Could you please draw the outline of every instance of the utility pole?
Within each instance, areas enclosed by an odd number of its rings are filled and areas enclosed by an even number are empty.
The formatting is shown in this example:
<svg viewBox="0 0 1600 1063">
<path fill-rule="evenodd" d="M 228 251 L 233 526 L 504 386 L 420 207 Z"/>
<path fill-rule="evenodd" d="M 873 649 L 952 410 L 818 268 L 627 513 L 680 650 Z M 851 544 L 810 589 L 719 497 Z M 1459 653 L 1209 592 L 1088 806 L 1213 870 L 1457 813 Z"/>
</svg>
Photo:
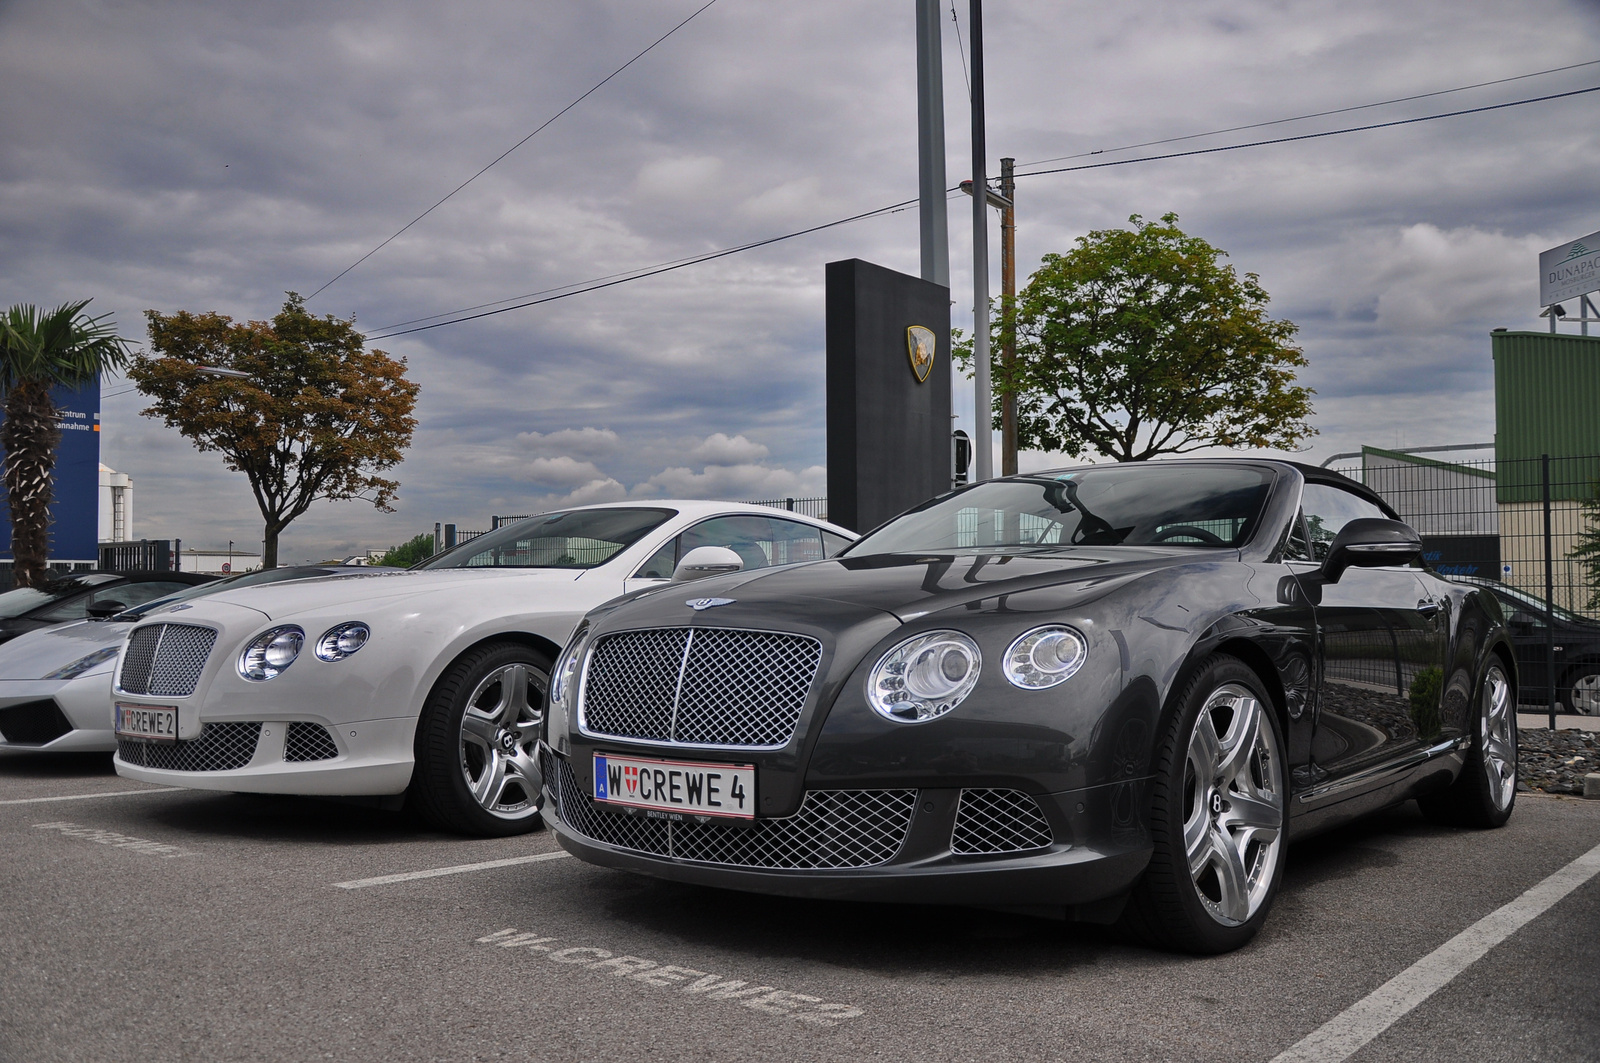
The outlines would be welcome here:
<svg viewBox="0 0 1600 1063">
<path fill-rule="evenodd" d="M 1015 317 L 1016 278 L 1015 269 L 1015 226 L 1014 157 L 1001 158 L 1001 197 L 1005 201 L 1001 209 L 1002 350 L 1001 361 L 1008 375 L 1014 364 L 1016 356 Z M 1018 472 L 1016 404 L 1015 395 L 1008 392 L 1002 399 L 1002 475 L 1014 475 Z"/>
<path fill-rule="evenodd" d="M 974 453 L 971 482 L 980 482 L 993 477 L 992 444 L 992 408 L 989 320 L 989 290 L 987 232 L 987 192 L 982 13 L 982 0 L 970 0 L 971 98 L 971 116 L 973 208 L 975 412 Z"/>
<path fill-rule="evenodd" d="M 922 279 L 949 287 L 948 211 L 945 198 L 946 172 L 942 71 L 942 51 L 939 0 L 916 0 L 918 95 L 919 199 Z"/>
</svg>

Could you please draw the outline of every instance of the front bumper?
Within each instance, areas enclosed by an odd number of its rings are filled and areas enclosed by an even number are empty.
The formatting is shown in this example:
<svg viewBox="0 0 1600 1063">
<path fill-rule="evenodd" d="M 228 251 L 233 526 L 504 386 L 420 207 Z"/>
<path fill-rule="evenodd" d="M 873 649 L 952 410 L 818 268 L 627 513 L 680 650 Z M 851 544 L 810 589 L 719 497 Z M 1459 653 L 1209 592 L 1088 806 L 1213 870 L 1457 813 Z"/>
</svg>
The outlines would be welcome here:
<svg viewBox="0 0 1600 1063">
<path fill-rule="evenodd" d="M 1142 815 L 1145 779 L 1033 797 L 1050 826 L 1050 843 L 1027 851 L 976 856 L 951 852 L 963 791 L 958 780 L 940 788 L 892 789 L 862 781 L 859 791 L 812 791 L 816 794 L 911 794 L 908 819 L 875 855 L 860 856 L 872 846 L 851 845 L 867 828 L 831 811 L 802 828 L 805 804 L 796 816 L 738 825 L 677 820 L 652 821 L 595 804 L 578 785 L 567 759 L 546 750 L 545 816 L 563 849 L 590 863 L 688 883 L 785 896 L 908 903 L 1057 908 L 1086 905 L 1122 894 L 1135 882 L 1149 861 L 1151 848 Z M 774 866 L 827 860 L 847 848 L 863 866 Z M 762 844 L 753 836 L 732 834 L 772 828 L 792 823 L 779 842 Z M 688 845 L 702 860 L 675 856 L 671 831 L 681 831 Z M 802 836 L 805 829 L 830 835 L 808 849 Z M 868 798 L 863 807 L 881 804 Z"/>
<path fill-rule="evenodd" d="M 401 717 L 336 724 L 318 722 L 335 741 L 335 755 L 313 760 L 293 760 L 285 745 L 291 721 L 227 722 L 218 726 L 246 729 L 242 741 L 253 741 L 253 748 L 217 748 L 218 761 L 241 765 L 220 770 L 207 770 L 210 766 L 204 756 L 189 758 L 188 767 L 178 769 L 130 762 L 123 754 L 134 752 L 121 746 L 113 762 L 118 775 L 140 781 L 179 787 L 247 793 L 289 794 L 315 796 L 381 796 L 402 793 L 409 785 L 414 763 L 413 740 L 416 724 L 415 717 Z M 159 753 L 156 764 L 173 763 L 172 747 L 154 747 Z M 205 738 L 186 740 L 193 747 Z M 259 725 L 259 736 L 247 730 Z"/>
</svg>

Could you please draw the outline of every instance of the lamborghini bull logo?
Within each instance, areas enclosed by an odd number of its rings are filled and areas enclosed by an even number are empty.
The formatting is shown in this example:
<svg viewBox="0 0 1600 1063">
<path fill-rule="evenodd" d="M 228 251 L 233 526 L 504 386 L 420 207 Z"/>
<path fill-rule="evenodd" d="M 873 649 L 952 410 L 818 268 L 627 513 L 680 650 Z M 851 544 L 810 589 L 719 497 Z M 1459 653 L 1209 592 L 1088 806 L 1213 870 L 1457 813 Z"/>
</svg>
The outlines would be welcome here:
<svg viewBox="0 0 1600 1063">
<path fill-rule="evenodd" d="M 909 358 L 913 372 L 919 382 L 925 382 L 930 374 L 935 357 L 936 345 L 936 337 L 933 331 L 923 326 L 915 325 L 907 327 L 907 342 Z"/>
</svg>

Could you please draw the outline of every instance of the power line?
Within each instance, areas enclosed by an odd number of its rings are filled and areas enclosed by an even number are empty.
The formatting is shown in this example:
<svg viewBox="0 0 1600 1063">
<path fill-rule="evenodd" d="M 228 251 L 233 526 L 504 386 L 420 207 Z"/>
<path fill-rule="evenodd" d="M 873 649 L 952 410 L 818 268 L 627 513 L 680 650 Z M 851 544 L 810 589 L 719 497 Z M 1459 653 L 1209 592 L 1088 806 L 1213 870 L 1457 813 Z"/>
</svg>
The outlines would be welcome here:
<svg viewBox="0 0 1600 1063">
<path fill-rule="evenodd" d="M 919 202 L 916 198 L 779 236 L 723 249 L 596 283 L 578 282 L 587 285 L 573 290 L 524 301 L 505 307 L 452 317 L 447 320 L 391 331 L 380 330 L 367 338 L 381 340 L 474 320 L 565 298 L 669 272 L 689 266 L 784 241 L 830 228 L 910 208 Z"/>
<path fill-rule="evenodd" d="M 1088 157 L 1095 155 L 1179 142 L 1232 132 L 1265 127 L 1419 100 L 1485 87 L 1509 83 L 1530 78 L 1592 66 L 1600 63 L 1598 59 L 1510 77 L 1381 101 L 1332 109 L 1293 117 L 1229 127 L 1210 131 L 1148 141 L 1017 164 L 1021 166 L 1030 166 Z"/>
<path fill-rule="evenodd" d="M 376 246 L 345 268 L 307 297 L 307 301 L 314 298 L 395 239 L 516 150 L 530 139 L 549 126 L 600 88 L 627 69 L 645 55 L 718 1 L 708 0 L 702 6 L 600 81 L 595 84 L 501 154 Z"/>
<path fill-rule="evenodd" d="M 1600 91 L 1600 86 L 1593 87 L 1450 112 L 1286 137 L 1119 160 L 1114 160 L 1015 174 L 1017 178 L 1062 173 L 1178 158 L 1315 139 L 1332 136 L 1412 124 L 1480 113 L 1570 97 Z"/>
<path fill-rule="evenodd" d="M 400 328 L 405 322 L 379 329 L 369 338 L 384 339 L 473 320 L 618 285 L 795 238 L 804 235 L 906 209 L 919 201 L 912 199 L 778 236 L 735 246 L 638 270 L 549 289 L 502 308 L 473 313 L 468 312 L 494 303 L 431 316 L 449 319 L 410 328 Z M 1157 161 L 1314 139 L 1457 117 L 1571 97 L 1600 91 L 1600 85 L 1588 88 L 1460 110 L 1381 123 L 1347 127 L 1308 134 L 1119 160 L 1114 160 L 1015 174 L 1016 177 L 1037 176 Z M 959 190 L 958 184 L 946 192 L 953 193 Z"/>
</svg>

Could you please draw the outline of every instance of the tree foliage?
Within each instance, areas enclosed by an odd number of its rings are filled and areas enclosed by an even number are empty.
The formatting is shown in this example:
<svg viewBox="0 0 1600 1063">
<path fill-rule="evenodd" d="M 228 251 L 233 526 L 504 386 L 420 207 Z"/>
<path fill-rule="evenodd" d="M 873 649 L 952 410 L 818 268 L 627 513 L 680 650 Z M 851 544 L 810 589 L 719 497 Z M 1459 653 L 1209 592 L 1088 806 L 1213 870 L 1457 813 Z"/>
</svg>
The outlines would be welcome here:
<svg viewBox="0 0 1600 1063">
<path fill-rule="evenodd" d="M 435 539 L 432 533 L 424 532 L 397 546 L 393 546 L 375 562 L 377 565 L 403 567 L 408 567 L 428 558 L 434 553 Z"/>
<path fill-rule="evenodd" d="M 1254 273 L 1242 274 L 1221 261 L 1226 253 L 1178 229 L 1176 214 L 1168 213 L 1155 223 L 1131 215 L 1132 228 L 1089 232 L 1067 254 L 1049 254 L 1011 307 L 1002 307 L 994 323 L 994 349 L 1000 349 L 1007 329 L 1015 327 L 1017 352 L 1014 367 L 994 366 L 996 409 L 1007 392 L 1016 395 L 1019 446 L 1077 456 L 1092 451 L 1119 461 L 1135 461 L 1211 447 L 1293 447 L 1316 432 L 1306 423 L 1312 390 L 1295 384 L 1295 370 L 1308 364 L 1302 351 L 1292 343 L 1298 326 L 1267 316 L 1268 296 Z"/>
<path fill-rule="evenodd" d="M 83 313 L 89 299 L 41 313 L 34 305 L 14 304 L 0 319 L 0 399 L 4 402 L 5 424 L 0 429 L 0 445 L 5 451 L 3 478 L 12 530 L 13 575 L 16 586 L 34 586 L 48 578 L 49 528 L 56 451 L 60 441 L 59 415 L 50 392 L 54 385 L 77 389 L 96 380 L 101 372 L 122 368 L 130 354 L 125 340 L 118 337 L 108 315 L 91 317 Z"/>
<path fill-rule="evenodd" d="M 144 413 L 161 419 L 192 440 L 199 450 L 221 452 L 227 467 L 246 474 L 265 523 L 263 567 L 277 567 L 278 535 L 316 501 L 362 498 L 389 512 L 399 483 L 377 474 L 400 463 L 417 424 L 412 414 L 420 387 L 405 378 L 405 361 L 367 347 L 352 321 L 310 315 L 299 296 L 291 292 L 282 310 L 269 322 L 235 323 L 226 315 L 148 312 L 151 355 L 135 358 L 128 375 L 154 402 Z M 221 377 L 203 372 L 200 366 L 248 372 L 248 379 Z"/>
</svg>

